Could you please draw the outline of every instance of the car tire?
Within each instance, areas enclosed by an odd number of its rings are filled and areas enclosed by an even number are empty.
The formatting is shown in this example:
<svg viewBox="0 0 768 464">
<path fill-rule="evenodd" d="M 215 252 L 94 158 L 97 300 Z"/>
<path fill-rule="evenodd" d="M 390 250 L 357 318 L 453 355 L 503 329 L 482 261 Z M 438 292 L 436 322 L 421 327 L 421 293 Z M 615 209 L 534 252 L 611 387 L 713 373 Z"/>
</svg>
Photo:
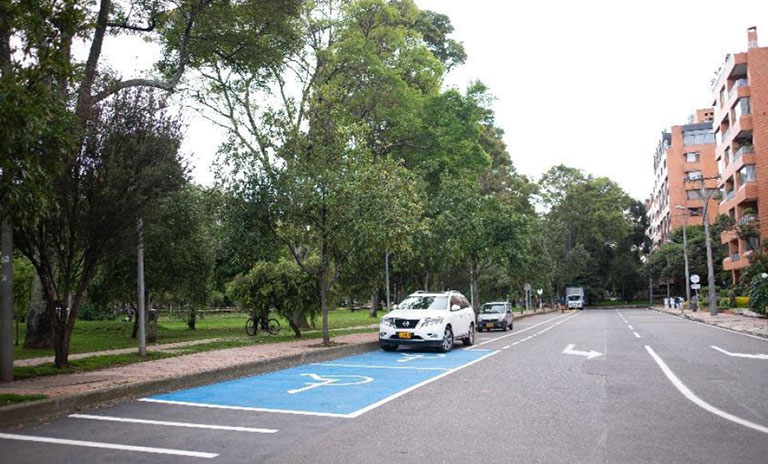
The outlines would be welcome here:
<svg viewBox="0 0 768 464">
<path fill-rule="evenodd" d="M 505 321 L 503 325 L 503 331 L 506 332 L 508 331 L 508 323 Z"/>
<path fill-rule="evenodd" d="M 389 352 L 397 351 L 398 345 L 386 344 L 380 344 L 382 350 Z"/>
<path fill-rule="evenodd" d="M 463 345 L 466 346 L 470 346 L 474 345 L 475 341 L 475 329 L 474 324 L 470 324 L 470 331 L 468 335 L 462 341 Z"/>
<path fill-rule="evenodd" d="M 452 330 L 450 326 L 446 326 L 441 346 L 439 348 L 439 352 L 444 353 L 449 352 L 453 347 L 454 342 L 454 338 Z"/>
</svg>

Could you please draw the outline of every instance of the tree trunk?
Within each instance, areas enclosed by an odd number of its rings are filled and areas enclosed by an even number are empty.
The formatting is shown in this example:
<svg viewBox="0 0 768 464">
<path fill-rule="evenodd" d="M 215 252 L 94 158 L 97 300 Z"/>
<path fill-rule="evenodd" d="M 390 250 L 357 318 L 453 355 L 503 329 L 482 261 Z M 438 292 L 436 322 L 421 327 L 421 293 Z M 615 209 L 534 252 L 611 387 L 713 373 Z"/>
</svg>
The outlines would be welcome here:
<svg viewBox="0 0 768 464">
<path fill-rule="evenodd" d="M 302 338 L 301 330 L 311 329 L 310 327 L 305 314 L 299 309 L 295 309 L 291 314 L 291 316 L 289 319 L 289 324 L 294 332 L 296 338 Z"/>
<path fill-rule="evenodd" d="M 33 290 L 37 281 L 41 297 L 37 304 L 30 304 L 27 316 L 27 324 L 24 343 L 24 348 L 42 349 L 48 349 L 53 348 L 53 335 L 52 314 L 54 314 L 53 307 L 53 302 L 49 301 L 47 297 L 42 295 L 42 284 L 36 272 L 33 284 Z"/>
<path fill-rule="evenodd" d="M 330 346 L 330 335 L 328 323 L 328 300 L 330 291 L 327 273 L 327 268 L 321 272 L 319 278 L 320 282 L 322 321 L 322 337 L 324 346 Z"/>
<path fill-rule="evenodd" d="M 479 270 L 476 259 L 472 258 L 470 264 L 470 290 L 472 297 L 472 305 L 474 313 L 478 313 L 479 301 L 478 287 L 477 283 Z"/>
<path fill-rule="evenodd" d="M 430 275 L 429 271 L 426 271 L 424 277 L 424 290 L 428 292 L 429 290 L 429 285 Z"/>
<path fill-rule="evenodd" d="M 380 298 L 379 289 L 376 287 L 372 294 L 370 311 L 369 312 L 369 316 L 372 318 L 377 318 L 377 314 L 381 307 L 381 303 Z"/>
<path fill-rule="evenodd" d="M 132 339 L 136 339 L 138 335 L 139 324 L 138 311 L 136 307 L 132 304 L 131 305 L 133 322 L 133 326 L 131 336 Z"/>
<path fill-rule="evenodd" d="M 194 308 L 190 308 L 190 310 L 187 323 L 189 329 L 192 330 L 196 330 L 196 309 Z"/>
</svg>

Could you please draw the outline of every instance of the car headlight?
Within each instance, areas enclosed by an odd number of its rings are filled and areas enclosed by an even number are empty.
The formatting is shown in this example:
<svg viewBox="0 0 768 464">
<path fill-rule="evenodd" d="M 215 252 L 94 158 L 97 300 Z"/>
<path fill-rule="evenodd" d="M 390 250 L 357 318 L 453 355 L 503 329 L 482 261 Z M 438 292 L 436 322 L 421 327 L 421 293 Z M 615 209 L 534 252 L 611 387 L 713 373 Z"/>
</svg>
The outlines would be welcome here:
<svg viewBox="0 0 768 464">
<path fill-rule="evenodd" d="M 385 317 L 381 319 L 381 324 L 386 326 L 395 327 L 394 319 L 393 318 Z"/>
<path fill-rule="evenodd" d="M 433 325 L 437 325 L 441 324 L 444 320 L 444 318 L 440 317 L 428 317 L 423 320 L 421 327 L 427 327 Z"/>
</svg>

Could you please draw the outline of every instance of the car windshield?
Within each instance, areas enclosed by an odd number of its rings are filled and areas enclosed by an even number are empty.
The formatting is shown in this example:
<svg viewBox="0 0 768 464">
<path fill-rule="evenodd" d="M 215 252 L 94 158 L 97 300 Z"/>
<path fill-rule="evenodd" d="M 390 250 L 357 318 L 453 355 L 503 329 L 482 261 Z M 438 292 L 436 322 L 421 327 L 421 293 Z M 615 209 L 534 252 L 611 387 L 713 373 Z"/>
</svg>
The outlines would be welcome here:
<svg viewBox="0 0 768 464">
<path fill-rule="evenodd" d="M 411 295 L 399 304 L 398 309 L 411 310 L 443 310 L 447 309 L 448 303 L 448 296 Z"/>
<path fill-rule="evenodd" d="M 490 314 L 497 313 L 495 314 L 503 313 L 505 312 L 505 308 L 503 304 L 487 304 L 482 307 L 480 312 L 484 314 Z"/>
<path fill-rule="evenodd" d="M 571 301 L 573 301 L 581 299 L 581 296 L 577 295 L 572 295 L 567 298 Z"/>
</svg>

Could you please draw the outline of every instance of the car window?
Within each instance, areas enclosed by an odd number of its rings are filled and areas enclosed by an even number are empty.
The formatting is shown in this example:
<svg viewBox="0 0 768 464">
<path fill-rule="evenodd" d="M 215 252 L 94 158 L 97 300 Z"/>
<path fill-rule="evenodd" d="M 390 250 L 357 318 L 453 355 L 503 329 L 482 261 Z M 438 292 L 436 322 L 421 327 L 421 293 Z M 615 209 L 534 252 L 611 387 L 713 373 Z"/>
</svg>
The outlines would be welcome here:
<svg viewBox="0 0 768 464">
<path fill-rule="evenodd" d="M 436 296 L 420 295 L 411 295 L 399 304 L 398 309 L 409 310 L 442 310 L 446 309 L 448 300 L 447 296 L 441 295 Z"/>
<path fill-rule="evenodd" d="M 462 296 L 460 299 L 462 303 L 461 306 L 462 309 L 469 307 L 470 305 L 469 301 L 464 297 Z"/>
<path fill-rule="evenodd" d="M 457 295 L 452 295 L 450 299 L 450 306 L 453 307 L 453 305 L 458 305 L 459 307 L 463 307 L 462 306 L 460 299 Z"/>
</svg>

